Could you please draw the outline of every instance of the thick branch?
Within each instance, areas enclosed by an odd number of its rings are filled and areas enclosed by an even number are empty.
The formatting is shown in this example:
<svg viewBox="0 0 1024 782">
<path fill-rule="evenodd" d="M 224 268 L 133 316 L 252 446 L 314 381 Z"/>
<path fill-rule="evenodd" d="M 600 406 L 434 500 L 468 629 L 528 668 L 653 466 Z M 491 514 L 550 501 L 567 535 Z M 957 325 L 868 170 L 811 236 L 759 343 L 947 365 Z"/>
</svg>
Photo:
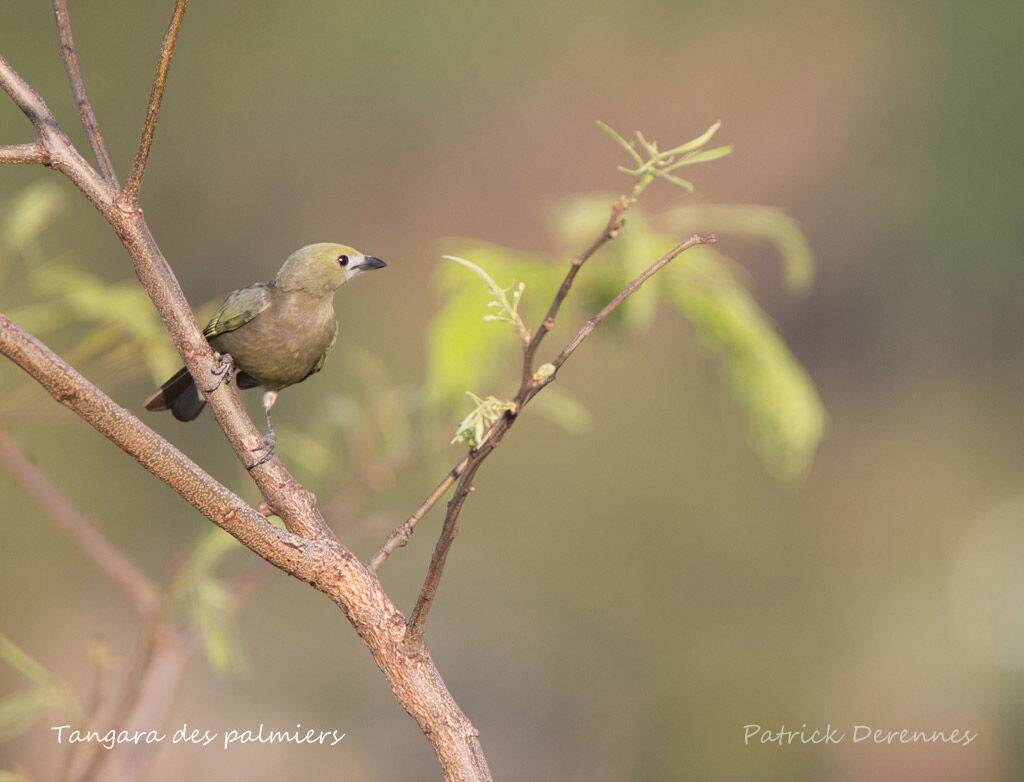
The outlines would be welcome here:
<svg viewBox="0 0 1024 782">
<path fill-rule="evenodd" d="M 124 189 L 124 197 L 131 205 L 137 202 L 158 118 L 167 76 L 177 37 L 188 0 L 176 0 L 171 20 L 162 42 L 160 56 L 150 95 L 145 119 L 136 154 L 129 177 Z"/>
<path fill-rule="evenodd" d="M 372 654 L 403 709 L 415 719 L 436 752 L 447 780 L 487 780 L 491 778 L 476 731 L 448 692 L 425 646 L 407 654 L 403 642 L 406 623 L 372 572 L 336 540 L 323 521 L 312 494 L 302 486 L 274 459 L 249 471 L 272 509 L 282 518 L 291 534 L 278 529 L 124 409 L 119 407 L 45 347 L 0 314 L 0 351 L 24 368 L 56 398 L 103 433 L 217 524 L 273 565 L 319 589 L 341 608 Z M 187 367 L 202 388 L 215 364 L 211 349 L 198 328 L 177 280 L 156 244 L 135 199 L 120 194 L 90 167 L 63 133 L 42 98 L 0 56 L 0 84 L 35 125 L 48 165 L 66 175 L 104 215 L 128 251 L 137 275 L 153 301 Z M 233 386 L 223 383 L 207 400 L 239 459 L 247 464 L 261 436 L 239 402 Z M 136 162 L 135 186 L 125 191 L 137 195 L 173 44 L 186 0 L 178 0 L 162 53 L 145 129 Z"/>
<path fill-rule="evenodd" d="M 136 273 L 156 307 L 186 365 L 203 388 L 215 364 L 212 351 L 199 329 L 178 282 L 155 242 L 142 213 L 137 207 L 126 206 L 115 189 L 103 180 L 78 152 L 58 125 L 46 103 L 0 56 L 0 83 L 35 126 L 49 166 L 63 173 L 85 194 L 112 226 L 132 258 Z M 308 537 L 333 536 L 316 507 L 315 498 L 297 482 L 276 459 L 254 468 L 250 473 L 275 512 L 284 520 L 290 531 Z M 229 384 L 223 384 L 207 398 L 214 414 L 241 462 L 248 465 L 252 451 L 261 441 L 261 436 Z"/>
<path fill-rule="evenodd" d="M 96 161 L 105 180 L 114 188 L 119 187 L 115 171 L 106 149 L 102 134 L 86 92 L 75 49 L 66 0 L 53 0 L 54 10 L 60 43 L 60 53 L 63 60 L 73 96 L 76 103 L 81 121 L 86 133 Z"/>
<path fill-rule="evenodd" d="M 416 720 L 435 750 L 448 780 L 487 780 L 491 779 L 476 731 L 448 692 L 425 646 L 407 654 L 403 642 L 406 622 L 371 572 L 349 551 L 332 538 L 306 539 L 280 530 L 202 470 L 177 449 L 115 403 L 42 344 L 0 314 L 0 350 L 46 388 L 55 399 L 79 415 L 214 522 L 267 561 L 321 591 L 341 608 L 372 654 L 392 688 L 402 708 Z"/>
<path fill-rule="evenodd" d="M 238 497 L 216 481 L 176 448 L 153 431 L 131 413 L 115 403 L 40 342 L 0 313 L 0 353 L 8 357 L 46 388 L 57 401 L 72 410 L 136 460 L 145 468 L 177 492 L 201 512 L 265 559 L 288 572 L 294 572 L 294 558 L 281 556 L 283 551 L 294 550 L 293 536 L 277 528 Z"/>
</svg>

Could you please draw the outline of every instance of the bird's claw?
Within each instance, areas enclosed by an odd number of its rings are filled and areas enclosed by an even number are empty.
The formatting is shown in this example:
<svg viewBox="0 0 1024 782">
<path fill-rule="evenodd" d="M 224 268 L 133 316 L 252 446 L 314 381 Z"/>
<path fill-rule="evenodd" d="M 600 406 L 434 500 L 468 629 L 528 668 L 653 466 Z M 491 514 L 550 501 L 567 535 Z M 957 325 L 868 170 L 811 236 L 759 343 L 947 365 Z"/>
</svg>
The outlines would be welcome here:
<svg viewBox="0 0 1024 782">
<path fill-rule="evenodd" d="M 265 463 L 274 457 L 275 443 L 275 438 L 269 435 L 261 438 L 258 444 L 249 449 L 254 452 L 265 451 L 257 459 L 245 467 L 250 471 L 257 466 Z"/>
<path fill-rule="evenodd" d="M 205 393 L 209 394 L 218 389 L 221 385 L 230 375 L 230 371 L 233 366 L 233 360 L 230 354 L 215 353 L 217 363 L 210 369 L 210 373 L 215 376 L 215 382 L 211 387 L 204 389 Z"/>
</svg>

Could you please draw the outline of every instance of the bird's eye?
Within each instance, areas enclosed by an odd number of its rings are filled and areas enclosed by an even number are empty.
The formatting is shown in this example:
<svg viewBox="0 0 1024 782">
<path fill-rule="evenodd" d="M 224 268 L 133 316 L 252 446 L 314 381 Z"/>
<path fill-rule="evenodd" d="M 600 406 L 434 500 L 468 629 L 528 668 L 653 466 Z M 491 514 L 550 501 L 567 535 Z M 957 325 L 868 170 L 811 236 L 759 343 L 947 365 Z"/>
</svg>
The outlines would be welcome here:
<svg viewBox="0 0 1024 782">
<path fill-rule="evenodd" d="M 346 267 L 349 263 L 349 255 L 340 255 L 337 259 L 341 267 Z"/>
</svg>

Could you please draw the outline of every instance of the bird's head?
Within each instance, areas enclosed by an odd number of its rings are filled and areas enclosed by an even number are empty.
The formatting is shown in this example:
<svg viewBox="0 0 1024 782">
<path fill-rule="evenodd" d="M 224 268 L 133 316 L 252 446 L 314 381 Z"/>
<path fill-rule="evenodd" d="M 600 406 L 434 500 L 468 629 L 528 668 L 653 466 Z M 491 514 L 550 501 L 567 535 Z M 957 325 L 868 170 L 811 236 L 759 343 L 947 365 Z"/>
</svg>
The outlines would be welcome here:
<svg viewBox="0 0 1024 782">
<path fill-rule="evenodd" d="M 302 290 L 314 295 L 323 295 L 332 293 L 349 280 L 368 270 L 383 268 L 386 264 L 381 259 L 361 253 L 350 246 L 331 243 L 321 243 L 306 246 L 292 253 L 278 272 L 274 282 L 275 286 L 287 290 Z"/>
</svg>

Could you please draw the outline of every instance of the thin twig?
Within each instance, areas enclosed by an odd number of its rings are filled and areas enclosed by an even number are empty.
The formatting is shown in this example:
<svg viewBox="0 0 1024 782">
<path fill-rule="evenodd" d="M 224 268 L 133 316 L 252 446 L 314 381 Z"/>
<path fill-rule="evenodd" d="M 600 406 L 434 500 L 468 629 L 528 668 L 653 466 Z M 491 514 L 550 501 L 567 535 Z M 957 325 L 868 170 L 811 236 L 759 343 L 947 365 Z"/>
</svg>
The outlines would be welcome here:
<svg viewBox="0 0 1024 782">
<path fill-rule="evenodd" d="M 658 259 L 619 293 L 596 315 L 588 321 L 562 351 L 554 362 L 554 371 L 541 379 L 531 375 L 521 388 L 515 400 L 518 406 L 493 424 L 479 447 L 471 451 L 464 460 L 465 467 L 452 498 L 449 502 L 444 522 L 424 581 L 406 629 L 405 644 L 407 649 L 416 650 L 422 642 L 426 618 L 440 582 L 448 553 L 458 531 L 457 519 L 472 488 L 472 480 L 485 459 L 499 444 L 504 435 L 515 421 L 519 411 L 538 393 L 555 379 L 558 370 L 593 330 L 654 274 L 686 250 L 698 244 L 709 244 L 717 241 L 713 235 L 704 236 L 695 234 Z M 574 259 L 573 265 L 557 295 L 546 319 L 552 318 L 567 295 L 580 264 Z M 581 258 L 585 259 L 610 238 L 615 238 L 610 227 L 602 235 Z M 620 223 L 623 201 L 618 201 L 608 227 Z"/>
<path fill-rule="evenodd" d="M 0 430 L 0 464 L 15 480 L 46 512 L 51 522 L 75 544 L 122 593 L 140 616 L 148 621 L 158 608 L 157 589 L 153 582 L 106 537 L 95 522 L 75 507 L 55 482 L 27 458 L 17 443 L 5 433 Z"/>
<path fill-rule="evenodd" d="M 66 0 L 53 0 L 54 10 L 60 43 L 60 52 L 83 127 L 86 131 L 89 143 L 102 176 L 113 188 L 119 188 L 117 177 L 105 146 L 104 140 L 85 88 L 74 44 Z"/>
<path fill-rule="evenodd" d="M 624 224 L 623 214 L 631 205 L 623 196 L 613 204 L 609 219 L 603 230 L 583 253 L 574 257 L 544 319 L 531 338 L 524 346 L 524 354 L 521 384 L 515 399 L 517 412 L 520 408 L 533 383 L 535 353 L 546 334 L 553 329 L 556 317 L 582 265 L 607 242 L 615 238 Z M 375 574 L 389 556 L 396 550 L 407 544 L 417 524 L 459 478 L 470 463 L 473 455 L 472 450 L 453 468 L 409 519 L 394 529 L 370 561 L 369 566 Z M 506 419 L 507 415 L 493 425 L 481 442 L 489 441 Z"/>
<path fill-rule="evenodd" d="M 300 484 L 274 459 L 250 472 L 270 506 L 283 519 L 290 533 L 277 528 L 127 411 L 122 409 L 43 345 L 0 315 L 0 352 L 16 362 L 59 401 L 104 434 L 211 519 L 268 562 L 320 590 L 337 605 L 359 633 L 404 710 L 415 719 L 435 751 L 446 779 L 487 780 L 491 777 L 476 730 L 449 693 L 427 650 L 421 647 L 414 656 L 403 651 L 406 622 L 377 579 L 327 528 L 311 493 Z M 0 55 L 0 84 L 33 123 L 46 156 L 46 165 L 64 174 L 98 209 L 126 247 L 138 276 L 157 309 L 192 375 L 200 379 L 215 365 L 212 351 L 199 330 L 190 307 L 136 203 L 116 191 L 84 159 L 58 125 L 46 103 Z M 249 450 L 261 438 L 232 387 L 225 383 L 207 399 L 238 458 L 250 458 Z M 133 190 L 136 199 L 142 166 Z M 176 17 L 185 4 L 179 0 Z"/>
<path fill-rule="evenodd" d="M 413 656 L 402 650 L 406 621 L 382 589 L 379 581 L 353 555 L 332 537 L 305 538 L 282 531 L 190 461 L 187 457 L 96 388 L 45 346 L 0 314 L 0 351 L 27 372 L 55 398 L 140 462 L 143 466 L 174 489 L 201 512 L 271 564 L 317 588 L 339 606 L 359 632 L 403 707 L 417 720 L 435 750 L 446 774 L 451 778 L 481 780 L 491 779 L 476 731 L 450 695 L 428 652 L 421 647 Z M 306 526 L 323 522 L 319 519 L 305 522 Z M 304 505 L 301 496 L 294 503 Z"/>
<path fill-rule="evenodd" d="M 137 202 L 158 118 L 171 60 L 184 13 L 189 0 L 176 0 L 171 20 L 162 42 L 160 56 L 147 107 L 146 117 L 135 157 L 129 177 L 124 189 L 124 197 L 130 205 Z"/>
<path fill-rule="evenodd" d="M 0 164 L 47 164 L 47 154 L 41 143 L 37 141 L 32 143 L 25 144 L 0 146 Z"/>
<path fill-rule="evenodd" d="M 78 187 L 94 206 L 106 216 L 114 214 L 114 196 L 116 192 L 102 177 L 79 153 L 62 129 L 44 100 L 10 65 L 0 53 L 0 84 L 33 125 L 37 133 L 37 143 L 42 151 L 42 159 L 37 161 L 64 174 Z M 9 162 L 27 162 L 25 154 L 35 157 L 35 153 L 29 151 L 26 144 L 7 149 L 16 149 L 15 159 Z"/>
<path fill-rule="evenodd" d="M 441 532 L 434 550 L 425 580 L 416 603 L 408 621 L 404 642 L 407 649 L 411 651 L 421 648 L 422 640 L 427 616 L 441 579 L 447 556 L 455 537 L 458 533 L 457 520 L 462 507 L 472 488 L 472 481 L 477 471 L 483 462 L 484 456 L 472 459 L 460 480 L 453 497 L 449 502 Z"/>
<path fill-rule="evenodd" d="M 445 477 L 428 497 L 406 521 L 391 532 L 384 543 L 368 563 L 370 568 L 375 574 L 388 556 L 398 548 L 403 547 L 407 544 L 414 529 L 419 522 L 457 480 L 469 462 L 471 456 L 467 454 Z"/>
<path fill-rule="evenodd" d="M 554 327 L 556 317 L 571 288 L 575 278 L 583 264 L 606 243 L 615 238 L 624 224 L 622 216 L 631 203 L 623 196 L 614 204 L 607 224 L 601 233 L 583 253 L 574 257 L 544 319 L 529 342 L 524 349 L 524 353 L 521 384 L 517 399 L 521 402 L 525 395 L 534 375 L 534 361 L 537 350 L 542 340 Z"/>
<path fill-rule="evenodd" d="M 713 244 L 718 241 L 714 234 L 703 235 L 694 234 L 687 240 L 679 244 L 649 267 L 618 294 L 596 315 L 587 321 L 584 325 L 560 353 L 553 363 L 555 371 L 544 378 L 536 380 L 532 385 L 523 402 L 529 401 L 544 387 L 553 381 L 559 369 L 598 325 L 640 287 L 649 278 L 683 252 L 699 244 Z"/>
</svg>

